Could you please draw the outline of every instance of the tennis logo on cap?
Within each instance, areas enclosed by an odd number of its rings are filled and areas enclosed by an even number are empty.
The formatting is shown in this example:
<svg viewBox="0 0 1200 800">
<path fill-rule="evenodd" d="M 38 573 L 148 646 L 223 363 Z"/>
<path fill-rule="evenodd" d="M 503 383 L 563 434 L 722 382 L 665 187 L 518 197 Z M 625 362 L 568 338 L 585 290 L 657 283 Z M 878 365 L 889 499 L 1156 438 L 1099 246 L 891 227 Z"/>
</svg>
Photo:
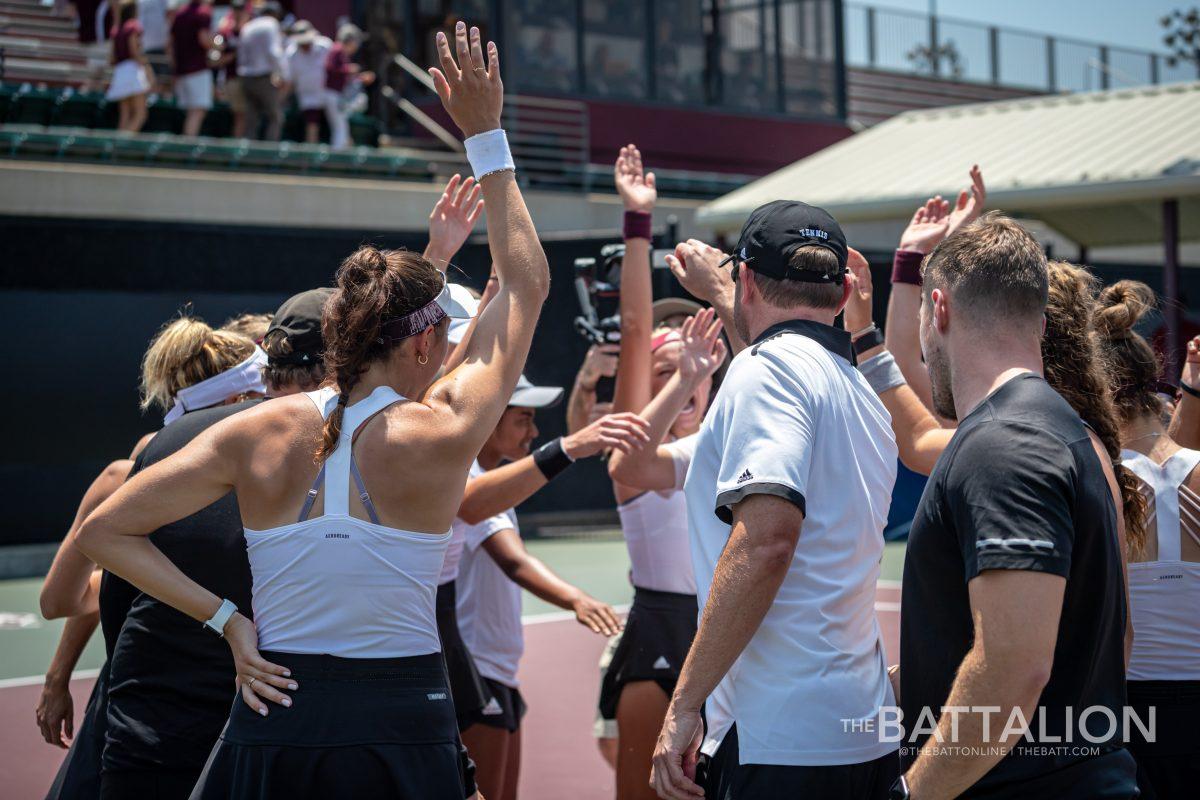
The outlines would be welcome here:
<svg viewBox="0 0 1200 800">
<path fill-rule="evenodd" d="M 805 228 L 794 231 L 797 234 L 809 238 L 815 238 L 824 240 L 828 240 L 829 236 L 828 232 L 819 229 L 811 228 Z"/>
<path fill-rule="evenodd" d="M 748 481 L 753 480 L 754 477 L 748 468 L 738 477 L 737 482 L 739 484 L 744 483 Z"/>
</svg>

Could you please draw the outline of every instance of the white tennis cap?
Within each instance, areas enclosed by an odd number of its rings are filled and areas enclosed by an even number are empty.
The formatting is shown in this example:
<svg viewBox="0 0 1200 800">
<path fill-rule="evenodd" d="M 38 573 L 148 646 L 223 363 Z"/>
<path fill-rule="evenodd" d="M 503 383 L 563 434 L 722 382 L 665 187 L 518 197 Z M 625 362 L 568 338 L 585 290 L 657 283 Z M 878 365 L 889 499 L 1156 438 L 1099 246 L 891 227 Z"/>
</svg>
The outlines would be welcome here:
<svg viewBox="0 0 1200 800">
<path fill-rule="evenodd" d="M 508 405 L 517 407 L 538 409 L 552 406 L 561 401 L 564 391 L 563 387 L 535 386 L 525 376 L 521 375 Z"/>
</svg>

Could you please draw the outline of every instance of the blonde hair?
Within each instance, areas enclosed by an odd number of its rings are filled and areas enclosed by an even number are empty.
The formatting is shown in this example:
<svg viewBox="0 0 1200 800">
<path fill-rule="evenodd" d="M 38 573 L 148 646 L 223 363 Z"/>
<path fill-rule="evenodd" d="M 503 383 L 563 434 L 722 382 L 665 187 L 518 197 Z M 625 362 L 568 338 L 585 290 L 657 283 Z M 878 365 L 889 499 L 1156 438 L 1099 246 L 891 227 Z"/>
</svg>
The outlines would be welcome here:
<svg viewBox="0 0 1200 800">
<path fill-rule="evenodd" d="M 266 335 L 273 320 L 273 314 L 267 313 L 245 313 L 229 318 L 223 323 L 220 329 L 226 331 L 243 335 L 260 344 Z"/>
<path fill-rule="evenodd" d="M 199 317 L 182 316 L 165 324 L 151 342 L 142 360 L 140 394 L 143 411 L 155 405 L 165 411 L 170 408 L 179 391 L 216 375 L 246 360 L 254 351 L 256 346 L 253 340 L 241 334 L 226 330 L 213 329 Z"/>
</svg>

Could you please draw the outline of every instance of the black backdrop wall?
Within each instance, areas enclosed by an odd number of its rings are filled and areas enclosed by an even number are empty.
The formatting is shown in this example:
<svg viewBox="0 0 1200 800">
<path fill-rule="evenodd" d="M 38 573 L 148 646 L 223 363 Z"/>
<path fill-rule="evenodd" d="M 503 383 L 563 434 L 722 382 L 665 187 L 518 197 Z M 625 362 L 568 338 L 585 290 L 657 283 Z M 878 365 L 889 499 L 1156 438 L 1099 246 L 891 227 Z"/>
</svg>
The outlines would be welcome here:
<svg viewBox="0 0 1200 800">
<path fill-rule="evenodd" d="M 143 350 L 160 325 L 186 307 L 215 325 L 236 313 L 273 311 L 289 294 L 330 283 L 339 261 L 366 240 L 387 247 L 424 248 L 424 234 L 377 234 L 305 228 L 278 229 L 226 226 L 0 217 L 0 349 L 9 383 L 0 476 L 4 488 L 6 524 L 0 530 L 0 544 L 58 541 L 69 526 L 82 492 L 104 465 L 127 454 L 141 434 L 159 428 L 161 419 L 137 411 L 138 369 Z M 575 257 L 596 255 L 603 240 L 547 241 L 554 281 L 535 336 L 527 374 L 534 382 L 569 387 L 588 346 L 572 329 L 578 310 L 571 277 Z M 612 510 L 614 501 L 602 464 L 594 462 L 578 465 L 519 509 L 524 513 Z M 457 259 L 467 283 L 481 288 L 490 262 L 484 245 L 468 245 Z M 883 320 L 890 253 L 868 253 L 875 275 L 877 319 Z M 1121 267 L 1100 269 L 1104 277 L 1139 277 L 1158 289 L 1157 270 Z M 563 432 L 562 407 L 540 413 L 538 423 L 545 439 Z M 1194 297 L 1200 283 L 1187 273 L 1184 285 Z M 671 293 L 683 293 L 671 278 Z"/>
</svg>

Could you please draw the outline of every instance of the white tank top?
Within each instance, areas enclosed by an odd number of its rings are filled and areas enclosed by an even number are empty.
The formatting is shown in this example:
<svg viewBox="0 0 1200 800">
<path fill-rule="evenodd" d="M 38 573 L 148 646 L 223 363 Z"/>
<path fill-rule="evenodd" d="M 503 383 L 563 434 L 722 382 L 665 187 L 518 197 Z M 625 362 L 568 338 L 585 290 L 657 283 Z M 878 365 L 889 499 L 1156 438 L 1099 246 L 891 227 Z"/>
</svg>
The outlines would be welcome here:
<svg viewBox="0 0 1200 800">
<path fill-rule="evenodd" d="M 346 408 L 340 439 L 309 494 L 299 522 L 263 531 L 244 530 L 253 581 L 253 608 L 260 649 L 294 653 L 325 654 L 350 658 L 405 657 L 439 652 L 441 648 L 436 626 L 435 601 L 437 583 L 450 534 L 434 535 L 394 529 L 349 515 L 349 495 L 352 472 L 359 481 L 352 459 L 352 435 L 370 417 L 404 398 L 388 387 L 379 387 L 368 397 Z M 307 394 L 325 418 L 336 407 L 337 395 L 331 388 Z M 305 519 L 324 476 L 325 504 L 323 516 Z M 360 481 L 358 491 L 372 518 L 374 507 Z"/>
<path fill-rule="evenodd" d="M 1122 452 L 1122 461 L 1149 487 L 1147 534 L 1158 538 L 1158 560 L 1128 564 L 1130 598 L 1134 637 L 1131 661 L 1127 672 L 1128 680 L 1200 680 L 1200 575 L 1200 563 L 1182 561 L 1181 538 L 1200 530 L 1200 497 L 1183 484 L 1200 461 L 1200 451 L 1181 449 L 1160 465 L 1142 454 L 1127 450 Z"/>
<path fill-rule="evenodd" d="M 686 499 L 683 491 L 669 490 L 664 492 L 648 491 L 617 507 L 631 565 L 631 576 L 634 586 L 652 590 L 696 595 L 696 586 L 691 557 Z"/>
</svg>

